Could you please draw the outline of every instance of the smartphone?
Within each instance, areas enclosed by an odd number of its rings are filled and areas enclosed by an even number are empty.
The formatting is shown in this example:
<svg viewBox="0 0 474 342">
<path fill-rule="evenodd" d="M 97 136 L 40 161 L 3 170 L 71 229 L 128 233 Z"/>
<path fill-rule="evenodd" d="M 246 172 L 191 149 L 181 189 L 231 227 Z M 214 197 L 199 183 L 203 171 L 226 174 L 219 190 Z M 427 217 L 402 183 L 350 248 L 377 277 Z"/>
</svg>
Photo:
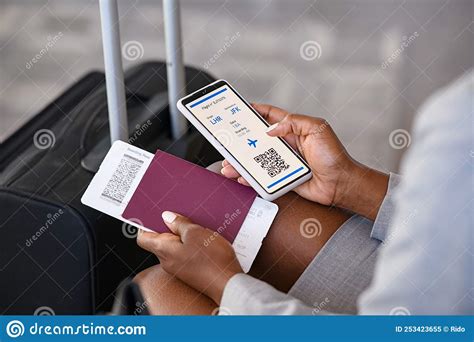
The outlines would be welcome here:
<svg viewBox="0 0 474 342">
<path fill-rule="evenodd" d="M 301 184 L 309 180 L 312 176 L 311 170 L 301 156 L 296 152 L 281 138 L 267 136 L 266 129 L 270 126 L 231 85 L 224 80 L 219 80 L 179 100 L 177 104 L 179 110 L 229 162 L 256 191 L 262 198 L 271 201 L 281 196 Z"/>
</svg>

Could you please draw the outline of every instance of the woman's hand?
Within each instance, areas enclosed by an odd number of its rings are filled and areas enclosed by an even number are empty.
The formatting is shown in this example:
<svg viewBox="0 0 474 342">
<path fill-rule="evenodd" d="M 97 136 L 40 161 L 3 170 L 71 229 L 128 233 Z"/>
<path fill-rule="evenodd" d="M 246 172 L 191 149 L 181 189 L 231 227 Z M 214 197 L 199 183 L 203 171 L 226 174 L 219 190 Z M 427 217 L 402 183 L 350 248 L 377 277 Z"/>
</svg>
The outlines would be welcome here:
<svg viewBox="0 0 474 342">
<path fill-rule="evenodd" d="M 309 165 L 313 173 L 312 179 L 296 188 L 295 192 L 306 199 L 326 205 L 336 204 L 348 185 L 347 181 L 355 163 L 349 155 L 325 119 L 293 114 L 274 106 L 254 104 L 253 106 L 271 125 L 267 134 L 274 137 L 282 137 L 297 151 L 302 155 Z M 226 160 L 222 172 L 226 177 L 234 178 L 238 177 L 239 183 L 248 184 Z"/>
<path fill-rule="evenodd" d="M 297 114 L 292 114 L 279 108 L 269 105 L 254 104 L 253 106 L 271 125 L 266 133 L 273 137 L 282 137 L 297 151 L 302 155 L 309 165 L 313 174 L 313 178 L 293 190 L 300 195 L 309 200 L 325 205 L 334 205 L 351 210 L 374 220 L 386 192 L 388 181 L 388 176 L 364 166 L 352 159 L 326 120 Z M 228 162 L 224 161 L 221 173 L 228 178 L 235 178 L 242 184 L 249 185 Z"/>
<path fill-rule="evenodd" d="M 208 296 L 219 305 L 225 285 L 233 275 L 243 272 L 230 243 L 217 233 L 193 223 L 186 217 L 165 210 L 162 215 L 165 223 L 173 233 L 161 233 L 147 232 L 140 230 L 137 239 L 138 245 L 146 250 L 155 254 L 159 259 L 164 270 L 173 275 L 192 287 Z"/>
</svg>

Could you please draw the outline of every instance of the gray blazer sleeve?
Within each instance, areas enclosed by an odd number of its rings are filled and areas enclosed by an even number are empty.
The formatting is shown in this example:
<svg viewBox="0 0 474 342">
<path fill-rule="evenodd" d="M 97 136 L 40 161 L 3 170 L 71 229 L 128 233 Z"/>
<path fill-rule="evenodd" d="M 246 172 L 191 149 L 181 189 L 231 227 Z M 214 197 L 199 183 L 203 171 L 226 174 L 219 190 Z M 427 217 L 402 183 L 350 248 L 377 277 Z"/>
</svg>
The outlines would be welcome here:
<svg viewBox="0 0 474 342">
<path fill-rule="evenodd" d="M 472 92 L 474 88 L 474 71 L 467 74 L 448 89 L 432 98 L 416 121 L 413 137 L 414 143 L 402 165 L 402 172 L 406 175 L 395 195 L 396 208 L 394 213 L 392 190 L 398 181 L 392 174 L 389 190 L 376 219 L 371 235 L 384 242 L 378 257 L 373 282 L 359 298 L 359 314 L 423 314 L 472 315 L 474 311 L 474 298 L 472 294 L 474 280 L 472 276 L 473 264 L 472 214 L 474 205 L 472 194 Z M 239 274 L 230 279 L 224 291 L 221 306 L 233 314 L 314 314 L 311 308 L 298 300 L 278 291 L 269 285 L 244 274 Z M 316 314 L 328 314 L 323 311 Z"/>
<path fill-rule="evenodd" d="M 379 252 L 371 285 L 359 297 L 358 306 L 360 314 L 473 315 L 474 309 L 473 244 L 474 246 L 472 216 L 474 203 L 472 191 L 473 171 L 472 139 L 474 75 L 472 71 L 430 99 L 416 118 L 413 131 L 413 144 L 404 157 L 401 167 L 404 178 L 395 195 L 396 207 L 384 245 Z"/>
<path fill-rule="evenodd" d="M 376 218 L 371 232 L 371 237 L 384 242 L 390 238 L 389 231 L 390 224 L 392 220 L 395 208 L 395 204 L 394 199 L 395 190 L 398 186 L 401 180 L 400 176 L 394 173 L 390 173 L 390 175 L 387 193 L 383 201 Z"/>
<path fill-rule="evenodd" d="M 242 273 L 234 276 L 230 279 L 225 288 L 220 307 L 220 311 L 232 315 L 307 315 L 311 314 L 312 308 L 297 299 L 277 290 L 270 285 L 262 281 Z"/>
<path fill-rule="evenodd" d="M 236 315 L 263 315 L 267 314 L 290 315 L 331 314 L 329 313 L 307 305 L 299 300 L 277 290 L 270 285 L 264 282 L 245 274 L 238 274 L 231 278 L 225 288 L 221 304 L 222 312 L 227 312 Z M 393 194 L 400 181 L 400 176 L 391 173 L 389 183 L 388 190 L 380 209 L 371 233 L 372 237 L 383 241 L 387 238 L 391 215 L 394 207 L 393 202 Z M 357 226 L 358 220 L 348 220 L 340 227 L 345 229 L 352 225 Z"/>
</svg>

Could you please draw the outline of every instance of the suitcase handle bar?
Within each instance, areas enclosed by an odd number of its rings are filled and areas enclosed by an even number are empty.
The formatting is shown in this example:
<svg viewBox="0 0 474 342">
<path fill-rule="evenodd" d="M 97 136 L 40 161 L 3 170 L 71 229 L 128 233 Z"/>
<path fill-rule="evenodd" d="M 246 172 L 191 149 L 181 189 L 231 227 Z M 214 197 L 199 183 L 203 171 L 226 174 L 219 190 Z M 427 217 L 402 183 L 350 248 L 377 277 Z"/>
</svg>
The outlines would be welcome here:
<svg viewBox="0 0 474 342">
<path fill-rule="evenodd" d="M 124 79 L 121 50 L 118 7 L 117 0 L 100 0 L 100 11 L 104 60 L 107 94 L 108 109 L 111 143 L 117 140 L 128 141 L 128 125 L 126 107 Z M 163 0 L 163 9 L 165 33 L 168 90 L 171 125 L 171 132 L 174 139 L 178 139 L 186 132 L 187 122 L 176 106 L 177 101 L 186 94 L 185 78 L 182 51 L 180 12 L 179 0 Z"/>
</svg>

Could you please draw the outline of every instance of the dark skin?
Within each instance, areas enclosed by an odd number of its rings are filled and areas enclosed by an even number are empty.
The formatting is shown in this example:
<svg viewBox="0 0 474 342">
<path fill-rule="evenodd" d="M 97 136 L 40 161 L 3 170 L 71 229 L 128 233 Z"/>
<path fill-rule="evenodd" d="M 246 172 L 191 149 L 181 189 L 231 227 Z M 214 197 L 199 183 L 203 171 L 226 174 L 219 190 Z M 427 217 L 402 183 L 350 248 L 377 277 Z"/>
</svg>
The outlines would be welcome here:
<svg viewBox="0 0 474 342">
<path fill-rule="evenodd" d="M 313 178 L 293 190 L 299 195 L 286 195 L 277 201 L 280 211 L 264 243 L 250 274 L 270 283 L 280 290 L 286 292 L 301 274 L 310 262 L 336 230 L 350 216 L 343 208 L 374 220 L 387 190 L 388 176 L 358 163 L 351 158 L 327 122 L 323 119 L 294 114 L 269 105 L 254 105 L 255 109 L 272 125 L 267 135 L 282 137 L 306 159 L 312 171 Z M 137 241 L 141 247 L 155 254 L 160 259 L 161 265 L 140 273 L 136 279 L 142 288 L 152 313 L 158 313 L 166 307 L 171 314 L 173 305 L 166 306 L 162 303 L 172 294 L 176 297 L 191 296 L 194 304 L 182 312 L 192 314 L 201 309 L 206 312 L 220 303 L 225 286 L 233 275 L 243 272 L 229 243 L 220 236 L 207 247 L 203 247 L 203 242 L 213 231 L 195 224 L 177 213 L 163 212 L 163 220 L 172 232 L 162 234 L 143 232 L 139 234 Z M 323 227 L 321 235 L 310 239 L 304 238 L 300 232 L 300 223 L 307 218 L 317 218 Z M 247 184 L 231 165 L 224 161 L 222 174 L 243 184 Z"/>
<path fill-rule="evenodd" d="M 275 201 L 279 208 L 279 212 L 253 264 L 249 274 L 266 282 L 283 292 L 287 292 L 303 272 L 314 257 L 338 228 L 344 222 L 351 216 L 348 212 L 334 207 L 328 207 L 306 200 L 294 193 L 289 193 Z M 135 277 L 135 281 L 139 284 L 151 313 L 157 315 L 209 315 L 218 305 L 207 296 L 196 290 L 166 271 L 158 264 L 141 272 Z M 315 216 L 321 223 L 322 229 L 320 235 L 309 239 L 302 236 L 300 232 L 300 224 L 304 219 Z"/>
</svg>

